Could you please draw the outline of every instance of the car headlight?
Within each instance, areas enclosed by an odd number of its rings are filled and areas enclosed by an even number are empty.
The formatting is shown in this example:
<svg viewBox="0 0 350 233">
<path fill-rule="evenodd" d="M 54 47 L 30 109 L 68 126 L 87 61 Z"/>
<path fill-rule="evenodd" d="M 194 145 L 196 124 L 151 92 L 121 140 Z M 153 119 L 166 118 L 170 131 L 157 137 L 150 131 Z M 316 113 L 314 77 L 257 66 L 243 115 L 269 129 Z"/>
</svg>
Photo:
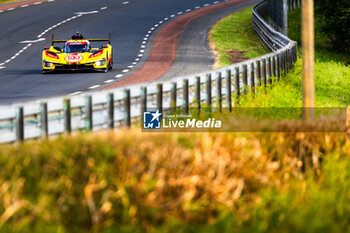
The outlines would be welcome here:
<svg viewBox="0 0 350 233">
<path fill-rule="evenodd" d="M 44 67 L 52 67 L 53 65 L 51 62 L 47 62 L 45 59 L 43 62 Z"/>
<path fill-rule="evenodd" d="M 103 59 L 98 61 L 94 64 L 96 64 L 96 66 L 101 66 L 105 65 L 106 61 L 106 60 L 104 57 Z"/>
</svg>

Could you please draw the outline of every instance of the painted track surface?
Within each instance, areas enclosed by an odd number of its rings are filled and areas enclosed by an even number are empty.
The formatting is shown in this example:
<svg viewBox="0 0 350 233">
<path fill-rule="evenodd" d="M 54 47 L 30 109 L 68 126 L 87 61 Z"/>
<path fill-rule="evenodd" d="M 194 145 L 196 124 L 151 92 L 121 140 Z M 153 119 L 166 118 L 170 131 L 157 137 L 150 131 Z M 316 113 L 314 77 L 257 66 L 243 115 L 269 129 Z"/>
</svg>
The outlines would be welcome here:
<svg viewBox="0 0 350 233">
<path fill-rule="evenodd" d="M 162 80 L 168 79 L 182 75 L 187 75 L 200 72 L 204 70 L 209 70 L 214 61 L 214 57 L 208 46 L 207 35 L 210 28 L 216 21 L 226 15 L 248 6 L 254 2 L 247 0 L 233 0 L 212 5 L 192 12 L 178 18 L 169 23 L 161 29 L 154 39 L 153 46 L 147 61 L 139 70 L 132 74 L 127 78 L 108 87 L 110 88 L 138 83 L 154 81 L 162 78 Z M 178 40 L 181 34 L 181 41 Z"/>
<path fill-rule="evenodd" d="M 113 82 L 137 63 L 147 58 L 147 48 L 151 47 L 148 43 L 145 49 L 141 47 L 146 34 L 147 35 L 158 30 L 153 26 L 161 21 L 164 24 L 169 15 L 179 15 L 178 12 L 186 12 L 186 9 L 194 9 L 195 7 L 213 3 L 212 1 L 202 0 L 136 0 L 132 1 L 108 0 L 97 1 L 93 0 L 57 0 L 27 7 L 19 7 L 13 10 L 0 13 L 0 103 L 8 103 L 44 97 L 74 93 L 91 88 L 102 88 L 101 84 Z M 72 73 L 41 75 L 41 54 L 43 47 L 48 46 L 53 32 L 58 40 L 68 38 L 76 31 L 81 31 L 86 37 L 95 38 L 105 37 L 110 31 L 112 35 L 112 43 L 114 50 L 114 69 L 108 73 L 93 73 L 89 72 L 79 73 Z M 19 43 L 23 41 L 36 41 L 39 37 L 47 40 L 32 43 Z M 137 69 L 132 69 L 131 72 Z"/>
</svg>

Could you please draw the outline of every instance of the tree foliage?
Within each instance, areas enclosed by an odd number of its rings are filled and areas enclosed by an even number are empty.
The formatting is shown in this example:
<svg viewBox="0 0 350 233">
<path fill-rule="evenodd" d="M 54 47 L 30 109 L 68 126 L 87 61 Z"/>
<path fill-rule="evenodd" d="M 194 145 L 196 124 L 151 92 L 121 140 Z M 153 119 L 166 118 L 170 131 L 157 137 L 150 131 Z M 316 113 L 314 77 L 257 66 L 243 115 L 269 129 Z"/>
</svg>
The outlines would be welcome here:
<svg viewBox="0 0 350 233">
<path fill-rule="evenodd" d="M 350 0 L 315 0 L 315 12 L 317 19 L 321 21 L 321 30 L 328 36 L 330 44 L 332 48 L 341 51 L 345 51 L 350 52 L 350 32 L 349 28 L 350 24 Z"/>
</svg>

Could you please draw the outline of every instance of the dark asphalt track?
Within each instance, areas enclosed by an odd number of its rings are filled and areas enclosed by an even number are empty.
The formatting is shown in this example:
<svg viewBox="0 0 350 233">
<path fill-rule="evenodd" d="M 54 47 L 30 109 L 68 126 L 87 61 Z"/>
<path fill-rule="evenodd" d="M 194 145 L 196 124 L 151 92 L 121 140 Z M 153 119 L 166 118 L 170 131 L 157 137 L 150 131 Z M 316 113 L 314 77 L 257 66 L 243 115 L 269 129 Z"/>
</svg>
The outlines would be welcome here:
<svg viewBox="0 0 350 233">
<path fill-rule="evenodd" d="M 198 19 L 189 24 L 181 34 L 178 42 L 177 57 L 175 62 L 169 71 L 158 80 L 168 80 L 175 77 L 181 76 L 185 76 L 202 72 L 203 71 L 210 70 L 215 61 L 215 57 L 210 48 L 208 38 L 207 36 L 210 29 L 216 22 L 228 15 L 238 11 L 243 8 L 257 4 L 261 0 L 254 0 L 254 1 L 243 3 L 230 7 L 219 10 Z"/>
<path fill-rule="evenodd" d="M 9 103 L 44 97 L 69 94 L 74 92 L 87 90 L 91 87 L 102 84 L 106 81 L 113 79 L 134 62 L 140 52 L 140 47 L 144 37 L 152 26 L 172 14 L 176 14 L 206 4 L 212 4 L 214 1 L 202 0 L 130 0 L 128 4 L 124 4 L 125 0 L 58 0 L 54 2 L 26 7 L 0 13 L 0 64 L 12 58 L 10 62 L 0 66 L 0 103 Z M 78 73 L 65 73 L 41 75 L 41 55 L 42 49 L 50 44 L 51 34 L 54 33 L 56 39 L 68 39 L 75 31 L 79 31 L 89 38 L 96 38 L 105 37 L 110 32 L 112 36 L 112 44 L 114 51 L 114 66 L 112 71 L 108 73 L 94 73 L 90 72 Z M 76 12 L 90 12 L 99 11 L 93 14 L 84 14 L 80 16 L 55 27 L 41 37 L 47 40 L 34 43 L 30 46 L 18 42 L 29 40 L 37 40 L 39 35 L 49 28 L 64 20 L 74 17 Z M 148 42 L 145 53 L 141 61 L 147 59 L 147 51 L 152 46 Z M 25 47 L 28 48 L 17 56 L 14 56 Z M 192 61 L 199 60 L 192 55 Z M 136 71 L 137 66 L 130 71 Z M 179 47 L 180 58 L 182 53 Z M 212 25 L 207 25 L 207 30 Z M 205 50 L 209 51 L 207 46 Z"/>
</svg>

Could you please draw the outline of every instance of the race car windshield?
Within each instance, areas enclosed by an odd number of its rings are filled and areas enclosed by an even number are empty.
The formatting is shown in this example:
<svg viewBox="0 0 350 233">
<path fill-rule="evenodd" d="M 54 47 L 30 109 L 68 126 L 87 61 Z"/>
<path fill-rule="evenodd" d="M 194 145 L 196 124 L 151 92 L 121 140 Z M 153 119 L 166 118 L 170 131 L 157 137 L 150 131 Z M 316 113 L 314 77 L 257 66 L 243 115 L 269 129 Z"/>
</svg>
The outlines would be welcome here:
<svg viewBox="0 0 350 233">
<path fill-rule="evenodd" d="M 65 53 L 76 53 L 87 52 L 88 50 L 88 45 L 86 44 L 69 44 L 67 45 L 66 45 L 65 49 Z"/>
</svg>

